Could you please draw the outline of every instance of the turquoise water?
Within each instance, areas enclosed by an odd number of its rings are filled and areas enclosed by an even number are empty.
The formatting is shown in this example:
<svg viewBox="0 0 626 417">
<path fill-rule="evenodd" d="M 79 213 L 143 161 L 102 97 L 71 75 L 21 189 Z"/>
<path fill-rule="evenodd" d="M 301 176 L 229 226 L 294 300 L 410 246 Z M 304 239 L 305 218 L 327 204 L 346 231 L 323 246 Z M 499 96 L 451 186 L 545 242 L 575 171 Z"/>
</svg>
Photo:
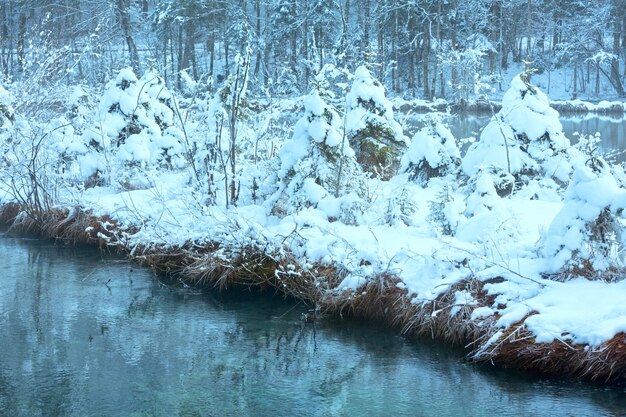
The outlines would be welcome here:
<svg viewBox="0 0 626 417">
<path fill-rule="evenodd" d="M 93 250 L 59 247 L 48 242 L 0 237 L 0 257 L 3 266 L 0 283 L 0 416 L 410 416 L 574 415 L 579 416 L 626 415 L 626 392 L 624 388 L 595 386 L 573 381 L 538 379 L 464 362 L 463 352 L 434 342 L 407 339 L 383 327 L 355 321 L 331 319 L 303 326 L 299 317 L 308 307 L 269 293 L 260 294 L 238 289 L 223 294 L 198 291 L 156 279 L 150 272 L 113 257 L 103 257 Z"/>
</svg>

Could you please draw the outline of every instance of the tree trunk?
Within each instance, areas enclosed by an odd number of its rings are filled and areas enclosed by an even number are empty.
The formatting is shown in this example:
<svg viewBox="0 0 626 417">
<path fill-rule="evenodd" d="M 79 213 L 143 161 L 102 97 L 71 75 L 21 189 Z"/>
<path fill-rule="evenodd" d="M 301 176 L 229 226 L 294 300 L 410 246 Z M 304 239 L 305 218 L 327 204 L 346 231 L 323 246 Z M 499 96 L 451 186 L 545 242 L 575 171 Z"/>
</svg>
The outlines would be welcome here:
<svg viewBox="0 0 626 417">
<path fill-rule="evenodd" d="M 177 59 L 176 84 L 179 89 L 181 88 L 181 72 L 184 67 L 184 63 L 183 62 L 184 58 L 183 29 L 180 23 L 178 26 L 178 50 Z"/>
<path fill-rule="evenodd" d="M 429 59 L 431 38 L 430 23 L 427 19 L 425 25 L 423 43 L 422 54 L 423 76 L 423 86 L 424 98 L 428 100 L 431 98 L 431 93 L 429 85 Z"/>
<path fill-rule="evenodd" d="M 384 75 L 385 64 L 384 43 L 384 37 L 382 29 L 380 27 L 377 33 L 378 53 L 377 62 L 380 64 L 378 76 L 379 80 L 383 81 Z"/>
<path fill-rule="evenodd" d="M 25 43 L 26 21 L 26 11 L 24 10 L 25 6 L 22 6 L 19 13 L 18 20 L 17 50 L 18 71 L 21 75 L 23 73 L 26 62 L 25 55 Z"/>
<path fill-rule="evenodd" d="M 139 76 L 141 76 L 141 70 L 140 61 L 137 48 L 132 35 L 129 0 L 116 0 L 117 11 L 118 13 L 118 18 L 121 30 L 129 51 L 129 56 L 131 65 L 135 73 Z"/>
<path fill-rule="evenodd" d="M 577 66 L 575 63 L 574 67 L 573 78 L 573 90 L 572 99 L 576 99 L 577 97 L 578 92 L 577 89 L 577 81 L 578 75 Z"/>
<path fill-rule="evenodd" d="M 255 1 L 256 25 L 257 49 L 256 59 L 255 60 L 254 74 L 257 78 L 260 72 L 260 68 L 262 57 L 262 52 L 261 54 L 262 49 L 260 43 L 257 41 L 261 39 L 261 5 L 260 0 Z"/>
<path fill-rule="evenodd" d="M 295 27 L 291 29 L 291 35 L 290 39 L 291 47 L 291 54 L 290 58 L 291 68 L 294 74 L 297 74 L 297 34 L 298 32 Z M 292 15 L 295 21 L 297 19 L 297 1 L 293 0 L 292 6 Z"/>
<path fill-rule="evenodd" d="M 8 61 L 9 54 L 8 52 L 11 46 L 6 44 L 9 38 L 9 32 L 7 24 L 9 17 L 8 11 L 6 6 L 0 5 L 0 10 L 2 21 L 0 31 L 0 39 L 2 40 L 1 61 L 2 71 L 5 78 L 9 78 L 9 59 Z"/>
<path fill-rule="evenodd" d="M 369 51 L 370 39 L 369 40 L 370 26 L 370 0 L 364 0 L 364 16 L 363 20 L 364 40 L 364 48 L 365 52 Z M 367 56 L 366 61 L 370 60 Z"/>
<path fill-rule="evenodd" d="M 599 96 L 600 92 L 600 70 L 599 68 L 600 64 L 598 63 L 596 63 L 596 68 L 595 87 L 595 95 L 598 96 Z"/>
<path fill-rule="evenodd" d="M 210 55 L 209 66 L 209 76 L 213 77 L 214 76 L 215 54 L 215 36 L 213 32 L 209 35 L 209 36 L 207 40 L 208 46 L 208 50 Z"/>
<path fill-rule="evenodd" d="M 531 54 L 531 46 L 532 28 L 531 24 L 532 20 L 532 0 L 528 0 L 527 3 L 527 10 L 526 33 L 527 31 L 526 37 L 527 35 L 526 44 L 526 55 L 529 60 L 530 60 Z"/>
<path fill-rule="evenodd" d="M 623 29 L 621 24 L 622 22 L 618 15 L 617 4 L 612 9 L 614 16 L 613 46 L 613 52 L 615 55 L 611 62 L 611 69 L 610 76 L 611 82 L 620 98 L 626 96 L 620 75 L 619 62 L 617 58 L 620 54 L 620 41 Z"/>
<path fill-rule="evenodd" d="M 457 48 L 457 14 L 458 10 L 457 9 L 457 1 L 453 0 L 452 6 L 453 10 L 451 20 L 451 48 L 454 52 Z M 451 69 L 451 82 L 453 93 L 456 88 L 458 84 L 458 74 L 455 66 L 453 65 Z"/>
</svg>

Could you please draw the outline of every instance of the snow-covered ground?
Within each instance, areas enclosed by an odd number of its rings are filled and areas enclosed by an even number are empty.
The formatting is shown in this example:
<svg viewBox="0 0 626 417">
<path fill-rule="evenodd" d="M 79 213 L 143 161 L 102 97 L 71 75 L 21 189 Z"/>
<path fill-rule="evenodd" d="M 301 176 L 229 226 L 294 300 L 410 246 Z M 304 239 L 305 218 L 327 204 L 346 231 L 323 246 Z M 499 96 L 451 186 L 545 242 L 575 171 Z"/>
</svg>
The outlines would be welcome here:
<svg viewBox="0 0 626 417">
<path fill-rule="evenodd" d="M 345 275 L 332 294 L 358 294 L 367 283 L 383 275 L 393 276 L 414 305 L 425 305 L 454 290 L 451 309 L 433 314 L 457 314 L 461 308 L 471 308 L 471 321 L 488 326 L 493 337 L 482 346 L 492 345 L 512 326 L 524 326 L 540 344 L 558 341 L 598 348 L 626 330 L 626 282 L 623 278 L 623 210 L 626 205 L 625 175 L 620 166 L 611 166 L 597 152 L 597 137 L 583 137 L 575 148 L 562 131 L 558 113 L 551 108 L 545 94 L 522 75 L 515 76 L 502 100 L 502 109 L 482 131 L 480 138 L 461 156 L 456 140 L 436 115 L 410 141 L 403 137 L 384 92 L 363 66 L 350 93 L 347 111 L 343 116 L 324 100 L 334 100 L 328 91 L 318 89 L 304 100 L 305 114 L 293 115 L 294 102 L 274 106 L 262 115 L 245 112 L 245 94 L 235 95 L 237 81 L 211 98 L 189 104 L 197 113 L 181 127 L 173 97 L 152 73 L 139 79 L 126 70 L 110 83 L 98 107 L 80 103 L 80 93 L 72 110 L 55 128 L 30 126 L 11 113 L 9 94 L 2 90 L 5 111 L 0 129 L 4 156 L 0 161 L 0 202 L 32 202 L 32 193 L 43 192 L 25 175 L 35 167 L 51 194 L 41 194 L 57 207 L 81 207 L 101 216 L 109 215 L 123 227 L 136 226 L 122 241 L 131 251 L 182 246 L 191 242 L 200 246 L 218 243 L 223 254 L 253 249 L 277 257 L 296 259 L 299 269 L 312 271 L 321 264 L 331 266 Z M 388 167 L 364 166 L 353 144 L 365 137 L 375 143 L 369 155 L 379 164 L 391 156 L 400 160 L 398 173 L 388 180 L 382 176 Z M 483 282 L 486 296 L 478 299 L 465 290 L 454 291 L 455 285 L 470 278 Z M 18 129 L 45 144 L 33 160 L 33 141 L 16 139 Z M 300 118 L 287 138 L 279 132 L 294 119 Z M 239 106 L 245 117 L 233 120 L 233 107 Z M 377 134 L 388 135 L 381 143 L 372 141 Z M 233 143 L 232 126 L 237 126 L 237 143 Z M 235 151 L 238 164 L 230 165 Z M 303 271 L 294 269 L 294 280 Z M 277 116 L 276 109 L 289 109 Z"/>
</svg>

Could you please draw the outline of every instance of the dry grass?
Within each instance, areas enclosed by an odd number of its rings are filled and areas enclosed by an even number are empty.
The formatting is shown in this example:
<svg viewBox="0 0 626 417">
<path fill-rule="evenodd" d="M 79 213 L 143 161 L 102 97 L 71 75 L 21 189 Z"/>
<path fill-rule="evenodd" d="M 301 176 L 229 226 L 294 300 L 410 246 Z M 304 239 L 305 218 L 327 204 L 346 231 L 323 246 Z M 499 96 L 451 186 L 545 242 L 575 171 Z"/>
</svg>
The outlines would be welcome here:
<svg viewBox="0 0 626 417">
<path fill-rule="evenodd" d="M 20 206 L 16 203 L 8 203 L 0 206 L 0 226 L 10 226 L 13 222 L 20 212 Z"/>
<path fill-rule="evenodd" d="M 407 291 L 398 287 L 399 278 L 384 274 L 354 292 L 332 293 L 324 298 L 322 305 L 325 311 L 342 316 L 346 314 L 356 317 L 385 322 L 405 334 L 436 339 L 463 346 L 472 346 L 485 337 L 491 327 L 491 319 L 483 320 L 480 324 L 470 319 L 472 311 L 477 307 L 487 304 L 487 296 L 483 289 L 484 282 L 473 279 L 469 279 L 458 283 L 436 299 L 428 302 L 421 302 L 408 296 Z M 478 301 L 478 305 L 455 305 L 456 291 L 467 291 Z"/>
<path fill-rule="evenodd" d="M 559 377 L 572 377 L 591 381 L 607 383 L 622 382 L 626 381 L 626 335 L 622 333 L 615 335 L 611 340 L 597 347 L 593 347 L 574 344 L 566 340 L 556 340 L 550 343 L 536 343 L 534 336 L 523 324 L 523 320 L 512 326 L 495 342 L 490 350 L 472 358 L 475 362 L 488 362 L 506 368 L 516 369 L 532 374 Z"/>
<path fill-rule="evenodd" d="M 8 232 L 14 234 L 34 235 L 49 239 L 59 240 L 66 244 L 96 245 L 102 248 L 112 246 L 120 246 L 122 242 L 122 237 L 127 230 L 122 230 L 119 224 L 107 216 L 95 216 L 92 212 L 77 208 L 70 210 L 52 209 L 35 219 L 15 203 L 10 203 L 0 207 L 0 223 L 9 227 Z"/>
</svg>

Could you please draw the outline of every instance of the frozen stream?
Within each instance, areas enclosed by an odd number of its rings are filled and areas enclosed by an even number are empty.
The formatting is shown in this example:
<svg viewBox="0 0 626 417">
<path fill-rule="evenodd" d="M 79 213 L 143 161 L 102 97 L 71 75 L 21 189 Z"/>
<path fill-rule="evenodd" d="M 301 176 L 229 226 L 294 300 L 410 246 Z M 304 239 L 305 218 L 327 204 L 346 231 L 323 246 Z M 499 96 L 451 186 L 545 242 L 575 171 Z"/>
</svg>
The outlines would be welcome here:
<svg viewBox="0 0 626 417">
<path fill-rule="evenodd" d="M 159 281 L 147 270 L 137 268 L 122 260 L 102 257 L 94 250 L 59 247 L 48 242 L 0 237 L 0 347 L 0 416 L 310 416 L 415 415 L 419 416 L 572 415 L 583 416 L 622 415 L 626 414 L 626 392 L 624 388 L 594 386 L 576 382 L 534 379 L 485 366 L 470 365 L 462 360 L 463 352 L 428 341 L 406 340 L 395 332 L 370 324 L 332 319 L 303 327 L 299 319 L 306 306 L 280 297 L 237 290 L 222 294 L 190 290 Z"/>
</svg>

